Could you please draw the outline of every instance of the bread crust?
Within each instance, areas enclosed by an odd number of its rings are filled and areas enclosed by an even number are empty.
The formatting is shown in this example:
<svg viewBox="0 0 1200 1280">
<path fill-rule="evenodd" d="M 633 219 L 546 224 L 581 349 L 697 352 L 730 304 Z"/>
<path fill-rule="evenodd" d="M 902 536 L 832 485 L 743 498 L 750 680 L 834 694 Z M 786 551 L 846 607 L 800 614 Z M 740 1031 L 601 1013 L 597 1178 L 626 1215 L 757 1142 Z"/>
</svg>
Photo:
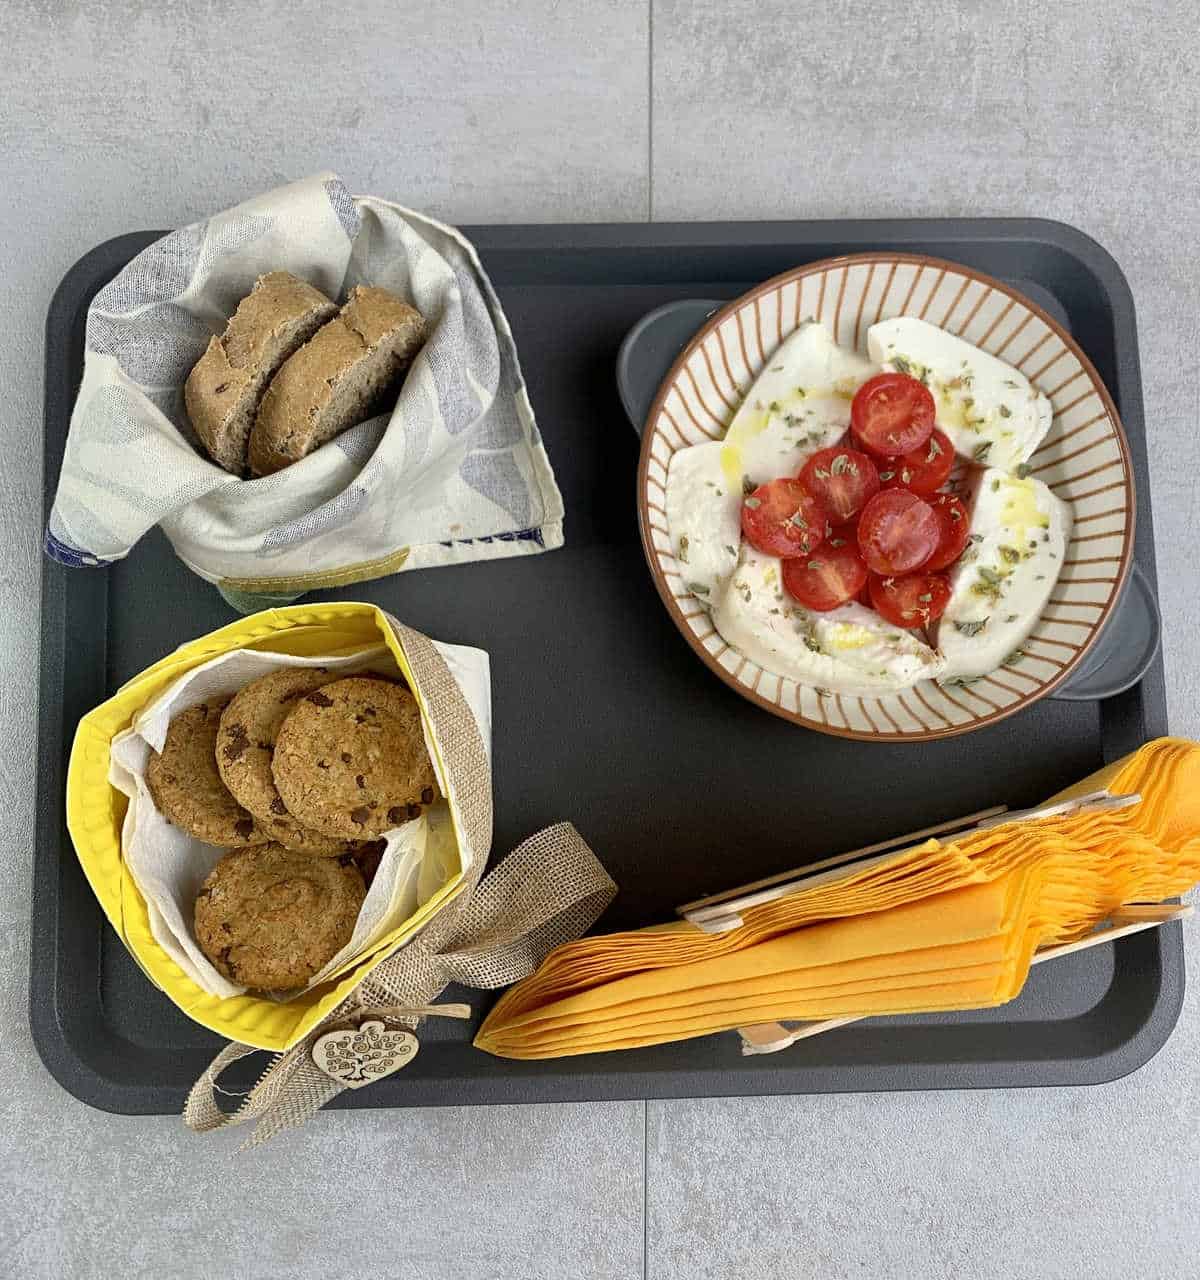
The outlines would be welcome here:
<svg viewBox="0 0 1200 1280">
<path fill-rule="evenodd" d="M 204 447 L 215 462 L 235 475 L 245 475 L 248 439 L 262 394 L 281 365 L 338 311 L 335 303 L 314 287 L 289 272 L 275 271 L 260 276 L 249 294 L 239 304 L 223 335 L 211 338 L 205 353 L 189 373 L 184 390 L 187 413 Z"/>
<path fill-rule="evenodd" d="M 257 476 L 267 475 L 300 460 L 322 444 L 381 409 L 386 397 L 394 393 L 415 353 L 426 339 L 426 325 L 419 312 L 383 288 L 356 286 L 342 310 L 281 366 L 262 398 L 250 436 L 248 458 L 251 472 Z"/>
</svg>

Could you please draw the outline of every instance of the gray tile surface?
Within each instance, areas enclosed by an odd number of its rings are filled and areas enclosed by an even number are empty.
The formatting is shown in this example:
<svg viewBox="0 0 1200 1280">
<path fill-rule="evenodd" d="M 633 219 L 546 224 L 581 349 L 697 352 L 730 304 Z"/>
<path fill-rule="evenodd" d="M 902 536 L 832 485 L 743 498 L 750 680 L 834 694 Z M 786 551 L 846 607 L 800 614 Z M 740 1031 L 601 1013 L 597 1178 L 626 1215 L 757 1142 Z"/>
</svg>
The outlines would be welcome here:
<svg viewBox="0 0 1200 1280">
<path fill-rule="evenodd" d="M 224 1139 L 192 1140 L 173 1119 L 111 1118 L 76 1104 L 45 1074 L 30 1045 L 25 1014 L 40 497 L 40 329 L 52 287 L 84 248 L 132 227 L 173 225 L 285 178 L 330 165 L 357 189 L 383 192 L 454 221 L 640 219 L 648 209 L 648 6 L 639 2 L 403 5 L 73 3 L 18 0 L 0 16 L 0 276 L 7 288 L 0 362 L 0 671 L 0 878 L 0 1265 L 20 1277 L 390 1275 L 399 1256 L 421 1280 L 643 1274 L 643 1109 L 639 1104 L 322 1115 L 307 1130 L 244 1158 Z M 800 6 L 733 0 L 653 0 L 653 212 L 659 218 L 1026 213 L 1061 218 L 1094 234 L 1127 270 L 1139 308 L 1173 728 L 1200 737 L 1200 668 L 1191 641 L 1200 603 L 1192 533 L 1200 523 L 1197 470 L 1200 160 L 1193 137 L 1200 106 L 1191 6 L 994 3 Z M 881 1277 L 1181 1277 L 1195 1274 L 1200 1157 L 1200 1010 L 1190 994 L 1177 1035 L 1150 1065 L 1126 1081 L 1091 1090 L 655 1103 L 648 1110 L 647 1274 L 655 1280 L 740 1274 Z"/>
<path fill-rule="evenodd" d="M 455 222 L 638 219 L 646 210 L 647 31 L 645 7 L 587 0 L 522 5 L 523 21 L 496 5 L 263 3 L 143 4 L 16 2 L 0 13 L 0 272 L 7 293 L 0 354 L 0 419 L 5 465 L 0 471 L 0 832 L 0 1193 L 0 1271 L 24 1278 L 394 1276 L 398 1258 L 419 1279 L 578 1276 L 606 1280 L 641 1274 L 643 1113 L 641 1104 L 322 1116 L 303 1137 L 243 1158 L 234 1154 L 239 1139 L 193 1140 L 176 1119 L 128 1119 L 92 1112 L 61 1091 L 38 1062 L 27 1031 L 26 996 L 37 644 L 42 329 L 50 294 L 67 267 L 91 245 L 129 229 L 178 225 L 291 177 L 332 166 L 358 191 L 379 192 Z"/>
<path fill-rule="evenodd" d="M 1200 154 L 1187 138 L 1199 112 L 1191 7 L 1164 2 L 1141 5 L 988 3 L 883 5 L 870 0 L 825 7 L 740 2 L 654 0 L 653 209 L 659 219 L 960 215 L 1028 215 L 1062 219 L 1092 234 L 1112 252 L 1129 277 L 1139 316 L 1171 724 L 1176 733 L 1200 737 L 1200 670 L 1194 640 L 1200 593 L 1194 546 L 1200 508 L 1199 371 L 1191 358 L 1200 325 Z M 1159 1056 L 1130 1079 L 1090 1090 L 650 1103 L 648 1274 L 654 1280 L 727 1276 L 750 1259 L 762 1274 L 873 1277 L 1182 1277 L 1196 1274 L 1195 1204 L 1200 1190 L 1200 1103 L 1194 1065 L 1200 1055 L 1200 923 L 1187 925 L 1190 992 L 1177 1031 Z"/>
<path fill-rule="evenodd" d="M 654 1279 L 724 1280 L 753 1260 L 754 1274 L 942 1280 L 987 1276 L 987 1280 L 1051 1280 L 1190 1277 L 1196 1275 L 1195 1162 L 1200 1145 L 1194 1089 L 1195 1035 L 1185 1032 L 1200 1012 L 1193 997 L 1183 1012 L 1184 1025 L 1157 1059 L 1125 1082 L 1090 1090 L 874 1095 L 650 1104 L 648 1275 Z"/>
<path fill-rule="evenodd" d="M 7 1087 L 0 1103 L 0 1131 L 15 1141 L 0 1163 L 0 1254 L 6 1274 L 28 1280 L 183 1277 L 210 1280 L 321 1276 L 332 1280 L 405 1275 L 420 1280 L 467 1277 L 605 1280 L 641 1275 L 643 1109 L 634 1104 L 321 1115 L 299 1139 L 238 1155 L 235 1141 L 195 1139 L 175 1119 L 111 1117 L 89 1110 L 60 1092 L 32 1059 L 5 1065 Z"/>
</svg>

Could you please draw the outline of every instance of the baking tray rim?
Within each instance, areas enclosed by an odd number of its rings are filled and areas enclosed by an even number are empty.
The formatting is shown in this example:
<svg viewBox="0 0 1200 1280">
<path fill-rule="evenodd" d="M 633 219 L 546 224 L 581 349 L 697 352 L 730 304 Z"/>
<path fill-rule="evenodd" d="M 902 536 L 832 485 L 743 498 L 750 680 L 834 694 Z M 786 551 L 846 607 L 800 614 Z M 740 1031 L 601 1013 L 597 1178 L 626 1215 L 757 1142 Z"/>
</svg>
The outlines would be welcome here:
<svg viewBox="0 0 1200 1280">
<path fill-rule="evenodd" d="M 373 1101 L 358 1095 L 335 1104 L 362 1107 L 480 1105 L 493 1103 L 657 1099 L 759 1095 L 1093 1085 L 1115 1081 L 1145 1065 L 1166 1043 L 1183 1007 L 1184 987 L 1182 925 L 1178 922 L 1150 934 L 1157 942 L 1160 981 L 1152 1006 L 1134 1033 L 1110 1051 L 1085 1057 L 1034 1062 L 1014 1061 L 855 1064 L 850 1071 L 887 1078 L 842 1086 L 836 1079 L 816 1088 L 783 1078 L 796 1074 L 785 1064 L 748 1075 L 725 1068 L 678 1067 L 665 1071 L 619 1070 L 602 1074 L 568 1071 L 539 1075 L 539 1084 L 552 1086 L 535 1097 L 433 1097 L 451 1076 L 418 1081 L 402 1100 Z M 1039 240 L 1072 256 L 1105 292 L 1114 317 L 1124 309 L 1134 333 L 1133 368 L 1138 417 L 1144 433 L 1134 300 L 1127 279 L 1112 255 L 1094 238 L 1067 223 L 1049 218 L 974 218 L 831 219 L 703 222 L 506 224 L 465 226 L 461 229 L 483 252 L 728 247 L 731 235 L 745 248 L 804 242 L 805 235 L 822 234 L 838 256 L 858 245 L 939 243 L 938 253 L 952 253 L 954 245 Z M 35 1047 L 46 1069 L 65 1090 L 90 1106 L 117 1114 L 167 1114 L 178 1108 L 179 1094 L 174 1086 L 117 1082 L 97 1071 L 66 1035 L 57 1006 L 56 946 L 61 899 L 56 863 L 53 878 L 37 874 L 40 851 L 60 798 L 62 741 L 41 731 L 46 693 L 58 690 L 61 713 L 65 649 L 66 569 L 48 568 L 43 558 L 40 625 L 38 770 L 30 938 L 30 1026 Z M 80 317 L 78 303 L 113 275 L 113 254 L 128 259 L 165 231 L 132 231 L 95 244 L 68 269 L 52 295 L 47 311 L 43 426 L 54 401 L 52 370 Z M 472 1076 L 480 1095 L 496 1095 L 496 1080 Z M 807 1072 L 838 1074 L 845 1068 L 809 1064 Z M 46 939 L 52 939 L 49 964 L 37 962 Z M 52 498 L 48 474 L 43 477 L 45 513 Z M 1147 576 L 1158 591 L 1151 545 Z M 107 596 L 107 574 L 87 571 L 87 578 L 100 579 Z M 699 1084 L 697 1091 L 679 1092 L 677 1081 Z M 60 622 L 48 642 L 47 619 Z M 1037 1079 L 1018 1078 L 1025 1069 L 1037 1071 Z M 57 446 L 43 438 L 43 456 Z M 972 1073 L 988 1073 L 988 1079 L 970 1079 Z M 141 1105 L 150 1094 L 156 1109 Z"/>
</svg>

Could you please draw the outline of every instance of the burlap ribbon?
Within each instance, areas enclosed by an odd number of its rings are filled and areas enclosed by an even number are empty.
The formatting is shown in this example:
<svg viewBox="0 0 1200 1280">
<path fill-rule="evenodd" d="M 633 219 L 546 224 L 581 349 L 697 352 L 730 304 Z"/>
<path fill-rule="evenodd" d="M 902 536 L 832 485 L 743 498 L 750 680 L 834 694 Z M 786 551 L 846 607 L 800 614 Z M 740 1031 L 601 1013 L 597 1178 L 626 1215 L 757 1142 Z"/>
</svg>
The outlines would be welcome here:
<svg viewBox="0 0 1200 1280">
<path fill-rule="evenodd" d="M 370 972 L 348 998 L 294 1047 L 276 1056 L 235 1111 L 229 1115 L 217 1106 L 218 1077 L 227 1066 L 260 1050 L 234 1041 L 224 1048 L 190 1091 L 183 1113 L 187 1127 L 199 1132 L 257 1121 L 248 1145 L 257 1145 L 283 1129 L 298 1126 L 345 1088 L 315 1065 L 310 1052 L 315 1040 L 329 1030 L 374 1015 L 398 1025 L 415 1026 L 434 997 L 452 981 L 485 990 L 506 986 L 531 974 L 554 946 L 578 937 L 595 921 L 615 895 L 616 886 L 574 828 L 563 822 L 531 836 L 481 880 L 492 836 L 491 776 L 487 755 L 471 710 L 438 651 L 426 637 L 389 618 L 407 657 L 414 681 L 421 693 L 462 823 L 463 860 L 470 863 L 464 888 L 415 937 Z"/>
</svg>

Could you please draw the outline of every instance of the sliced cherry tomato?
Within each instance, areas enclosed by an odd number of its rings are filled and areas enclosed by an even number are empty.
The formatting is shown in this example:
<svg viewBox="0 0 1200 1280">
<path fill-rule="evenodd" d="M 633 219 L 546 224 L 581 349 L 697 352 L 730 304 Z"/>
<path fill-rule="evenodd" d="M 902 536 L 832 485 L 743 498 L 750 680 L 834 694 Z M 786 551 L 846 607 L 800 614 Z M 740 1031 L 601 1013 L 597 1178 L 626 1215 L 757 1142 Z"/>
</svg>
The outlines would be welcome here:
<svg viewBox="0 0 1200 1280">
<path fill-rule="evenodd" d="M 834 537 L 844 539 L 857 548 L 858 542 L 858 520 L 854 521 L 827 532 L 827 538 Z M 865 582 L 854 598 L 866 607 L 871 607 L 869 592 L 869 584 Z M 861 550 L 858 555 L 861 559 Z"/>
<path fill-rule="evenodd" d="M 789 558 L 783 561 L 782 578 L 785 589 L 804 606 L 815 611 L 826 612 L 854 598 L 867 583 L 868 571 L 853 541 L 838 536 L 836 531 L 812 557 Z"/>
<path fill-rule="evenodd" d="M 741 514 L 742 534 L 761 552 L 784 557 L 805 555 L 816 549 L 824 539 L 827 522 L 825 513 L 817 501 L 797 479 L 781 478 L 760 486 L 744 499 Z"/>
<path fill-rule="evenodd" d="M 869 570 L 884 575 L 897 575 L 910 572 L 923 565 L 937 547 L 940 529 L 938 520 L 929 504 L 905 489 L 883 490 L 870 500 L 864 509 L 858 523 L 858 545 Z"/>
<path fill-rule="evenodd" d="M 913 451 L 900 457 L 890 458 L 879 465 L 879 478 L 884 488 L 906 488 L 922 497 L 933 495 L 945 483 L 954 464 L 954 448 L 947 436 L 935 428 L 926 443 Z"/>
<path fill-rule="evenodd" d="M 945 575 L 922 572 L 901 577 L 870 575 L 869 588 L 872 605 L 883 618 L 901 628 L 923 627 L 940 617 L 947 606 L 952 591 Z"/>
<path fill-rule="evenodd" d="M 809 458 L 800 473 L 799 479 L 824 508 L 832 522 L 843 523 L 854 517 L 880 488 L 877 468 L 869 456 L 856 449 L 835 447 L 820 450 Z"/>
<path fill-rule="evenodd" d="M 970 521 L 964 504 L 955 496 L 948 494 L 938 494 L 929 500 L 939 525 L 939 540 L 931 556 L 921 567 L 923 572 L 934 572 L 942 570 L 954 563 L 962 553 L 968 542 Z"/>
<path fill-rule="evenodd" d="M 880 458 L 898 457 L 917 450 L 928 440 L 934 428 L 935 406 L 931 393 L 920 381 L 902 373 L 883 373 L 871 378 L 858 389 L 851 404 L 851 425 L 853 436 L 861 448 Z"/>
</svg>

